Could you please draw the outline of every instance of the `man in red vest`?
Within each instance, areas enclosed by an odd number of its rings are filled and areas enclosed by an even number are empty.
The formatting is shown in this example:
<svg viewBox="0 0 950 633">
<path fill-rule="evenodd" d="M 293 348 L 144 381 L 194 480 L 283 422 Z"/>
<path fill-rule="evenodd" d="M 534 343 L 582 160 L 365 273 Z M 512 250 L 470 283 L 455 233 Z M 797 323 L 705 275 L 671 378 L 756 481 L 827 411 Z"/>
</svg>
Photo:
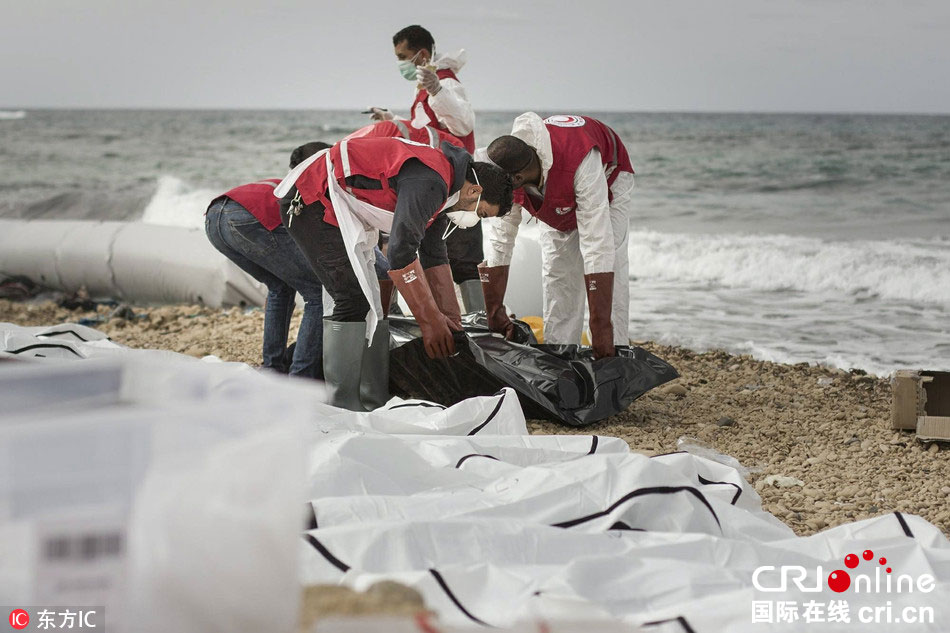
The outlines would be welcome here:
<svg viewBox="0 0 950 633">
<path fill-rule="evenodd" d="M 434 39 L 428 30 L 418 25 L 412 25 L 402 29 L 393 36 L 393 44 L 399 70 L 403 77 L 415 83 L 414 99 L 410 108 L 410 127 L 418 129 L 430 127 L 441 132 L 455 136 L 470 153 L 475 151 L 474 129 L 475 115 L 464 88 L 458 79 L 457 73 L 466 63 L 465 50 L 456 53 L 436 55 Z M 467 312 L 485 309 L 476 266 L 483 258 L 481 225 L 467 231 L 456 231 L 446 241 L 454 281 L 459 284 Z M 373 120 L 390 120 L 395 117 L 387 110 L 372 108 Z"/>
<path fill-rule="evenodd" d="M 437 149 L 400 138 L 370 137 L 342 141 L 293 169 L 274 192 L 281 197 L 282 220 L 335 302 L 334 313 L 324 321 L 324 372 L 331 404 L 353 410 L 370 410 L 388 402 L 388 324 L 384 310 L 393 285 L 376 283 L 372 253 L 379 230 L 390 233 L 388 256 L 392 268 L 388 276 L 407 302 L 420 327 L 427 355 L 438 359 L 455 353 L 452 331 L 461 329 L 459 310 L 443 238 L 453 226 L 472 227 L 482 218 L 503 215 L 511 209 L 511 180 L 498 166 L 474 161 L 465 150 L 445 142 Z"/>
<path fill-rule="evenodd" d="M 492 223 L 488 229 L 491 247 L 486 263 L 480 266 L 490 328 L 510 336 L 512 325 L 502 303 L 505 292 L 513 247 L 523 208 L 541 221 L 544 338 L 546 343 L 579 344 L 583 322 L 583 311 L 579 309 L 586 293 L 594 358 L 616 355 L 614 345 L 628 344 L 629 282 L 627 243 L 634 175 L 626 149 L 615 131 L 594 118 L 568 115 L 543 118 L 530 111 L 516 118 L 511 135 L 497 138 L 487 149 L 488 157 L 511 175 L 516 192 L 512 213 Z"/>
<path fill-rule="evenodd" d="M 280 179 L 268 179 L 234 188 L 213 200 L 207 209 L 205 223 L 206 234 L 214 247 L 268 289 L 265 307 L 262 358 L 262 367 L 293 375 L 313 378 L 322 377 L 323 328 L 322 285 L 281 222 L 278 199 L 273 194 Z M 304 298 L 304 309 L 291 359 L 287 358 L 287 339 L 297 291 Z M 326 143 L 312 142 L 296 148 L 291 155 L 290 164 L 291 169 L 316 152 L 329 147 Z"/>
</svg>

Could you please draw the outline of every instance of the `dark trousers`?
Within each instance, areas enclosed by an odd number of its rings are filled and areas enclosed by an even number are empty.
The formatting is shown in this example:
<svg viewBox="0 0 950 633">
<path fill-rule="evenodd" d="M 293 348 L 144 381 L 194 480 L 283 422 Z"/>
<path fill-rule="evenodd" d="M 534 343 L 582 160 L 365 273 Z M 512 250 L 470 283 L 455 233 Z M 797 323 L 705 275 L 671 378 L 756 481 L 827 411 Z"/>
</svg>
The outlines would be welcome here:
<svg viewBox="0 0 950 633">
<path fill-rule="evenodd" d="M 303 207 L 299 215 L 288 216 L 290 202 L 296 194 L 296 188 L 292 188 L 281 202 L 281 218 L 290 235 L 309 262 L 327 292 L 335 302 L 334 313 L 325 318 L 335 321 L 350 322 L 365 320 L 369 307 L 350 262 L 340 229 L 324 221 L 324 205 L 318 201 Z"/>
</svg>

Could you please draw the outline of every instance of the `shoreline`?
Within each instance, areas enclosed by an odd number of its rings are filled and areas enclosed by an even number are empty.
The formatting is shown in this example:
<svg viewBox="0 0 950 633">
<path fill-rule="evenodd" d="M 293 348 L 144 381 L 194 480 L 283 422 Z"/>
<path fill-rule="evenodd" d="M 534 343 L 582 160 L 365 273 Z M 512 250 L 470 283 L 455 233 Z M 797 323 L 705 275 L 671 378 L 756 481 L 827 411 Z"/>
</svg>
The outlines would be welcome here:
<svg viewBox="0 0 950 633">
<path fill-rule="evenodd" d="M 650 455 L 677 451 L 677 439 L 688 436 L 723 454 L 732 456 L 751 472 L 748 478 L 762 497 L 762 506 L 803 537 L 829 527 L 897 511 L 922 516 L 950 535 L 950 449 L 919 443 L 912 432 L 890 429 L 891 388 L 888 379 L 810 364 L 785 365 L 729 354 L 720 350 L 701 352 L 647 342 L 639 344 L 674 365 L 682 377 L 643 396 L 622 413 L 579 430 L 548 421 L 528 421 L 531 434 L 595 434 L 622 437 L 634 451 Z M 51 302 L 16 302 L 0 299 L 0 321 L 29 326 L 49 325 L 86 319 L 116 342 L 132 347 L 162 349 L 199 357 L 211 354 L 224 360 L 259 365 L 263 311 L 180 305 L 150 307 L 132 306 L 135 318 L 108 317 L 113 309 L 102 305 L 93 311 L 70 311 Z M 780 488 L 765 482 L 770 475 L 798 479 L 802 483 Z M 298 309 L 290 328 L 294 338 L 301 313 Z"/>
</svg>

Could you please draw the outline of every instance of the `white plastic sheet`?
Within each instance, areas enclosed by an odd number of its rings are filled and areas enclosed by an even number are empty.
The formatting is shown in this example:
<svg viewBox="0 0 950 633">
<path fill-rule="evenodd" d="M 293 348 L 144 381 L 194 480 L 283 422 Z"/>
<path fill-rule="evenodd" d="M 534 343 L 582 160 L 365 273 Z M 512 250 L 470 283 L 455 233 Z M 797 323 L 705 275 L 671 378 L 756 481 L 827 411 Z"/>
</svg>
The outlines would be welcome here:
<svg viewBox="0 0 950 633">
<path fill-rule="evenodd" d="M 449 407 L 396 399 L 371 413 L 352 413 L 325 405 L 307 382 L 266 377 L 237 364 L 153 361 L 142 351 L 112 351 L 113 359 L 57 361 L 0 363 L 0 386 L 21 391 L 0 427 L 0 601 L 30 597 L 29 548 L 19 547 L 46 509 L 96 500 L 95 491 L 106 490 L 110 500 L 130 498 L 130 617 L 148 617 L 148 625 L 133 630 L 220 631 L 292 631 L 291 614 L 300 583 L 341 583 L 362 591 L 383 578 L 416 587 L 443 623 L 458 629 L 492 626 L 542 630 L 519 622 L 554 621 L 547 631 L 576 630 L 567 621 L 622 624 L 645 631 L 946 631 L 950 622 L 950 544 L 937 528 L 918 517 L 895 512 L 802 538 L 762 509 L 758 495 L 733 467 L 686 453 L 649 457 L 630 452 L 622 440 L 590 435 L 530 436 L 515 396 L 509 389 Z M 60 462 L 24 450 L 26 436 L 69 446 L 101 436 L 100 472 L 90 479 L 76 461 L 70 477 L 46 472 Z M 843 569 L 848 553 L 861 557 L 850 588 L 840 594 L 829 589 L 827 575 Z M 914 590 L 889 591 L 874 584 L 886 580 L 885 556 L 892 580 L 909 577 Z M 20 344 L 30 333 L 6 324 L 0 334 Z M 289 442 L 279 423 L 306 425 Z M 12 454 L 28 457 L 17 462 L 28 476 L 11 476 Z M 771 622 L 755 610 L 771 604 Z M 842 617 L 841 602 L 847 602 L 847 622 L 830 621 Z M 910 624 L 911 615 L 925 618 L 926 624 Z"/>
</svg>

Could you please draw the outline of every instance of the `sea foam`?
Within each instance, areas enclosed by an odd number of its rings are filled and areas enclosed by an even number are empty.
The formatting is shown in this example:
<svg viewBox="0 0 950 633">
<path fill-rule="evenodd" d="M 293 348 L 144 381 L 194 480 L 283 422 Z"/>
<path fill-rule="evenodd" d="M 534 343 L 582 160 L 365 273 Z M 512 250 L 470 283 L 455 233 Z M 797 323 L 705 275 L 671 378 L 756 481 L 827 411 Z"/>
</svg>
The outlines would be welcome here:
<svg viewBox="0 0 950 633">
<path fill-rule="evenodd" d="M 189 187 L 184 181 L 176 177 L 168 175 L 163 175 L 158 180 L 157 189 L 145 209 L 141 219 L 145 223 L 168 226 L 191 227 L 199 227 L 203 226 L 205 212 L 210 202 L 223 192 L 217 190 L 194 188 Z"/>
<path fill-rule="evenodd" d="M 728 288 L 743 288 L 762 291 L 797 291 L 813 294 L 831 293 L 923 304 L 950 305 L 950 243 L 946 239 L 870 241 L 829 241 L 813 238 L 778 235 L 707 235 L 662 233 L 651 231 L 632 231 L 630 237 L 630 270 L 633 277 L 655 280 L 703 283 Z"/>
</svg>

